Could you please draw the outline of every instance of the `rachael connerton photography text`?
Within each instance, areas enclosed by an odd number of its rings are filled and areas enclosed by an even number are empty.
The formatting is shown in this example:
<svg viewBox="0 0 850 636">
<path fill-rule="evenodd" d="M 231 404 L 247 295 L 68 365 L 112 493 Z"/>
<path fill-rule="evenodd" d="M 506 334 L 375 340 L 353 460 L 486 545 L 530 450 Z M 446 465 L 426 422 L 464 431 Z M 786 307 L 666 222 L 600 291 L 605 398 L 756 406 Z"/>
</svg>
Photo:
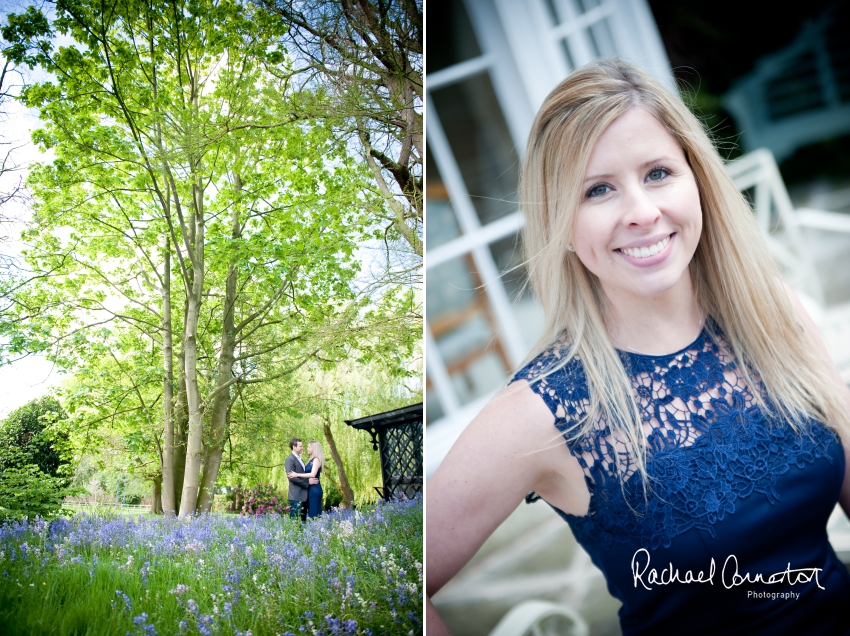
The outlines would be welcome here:
<svg viewBox="0 0 850 636">
<path fill-rule="evenodd" d="M 698 583 L 708 583 L 713 585 L 716 572 L 716 564 L 713 557 L 710 561 L 707 576 L 705 571 L 701 570 L 695 575 L 691 569 L 682 573 L 670 563 L 660 571 L 650 567 L 650 552 L 644 548 L 640 548 L 634 553 L 631 563 L 631 567 L 635 588 L 639 583 L 647 590 L 653 590 L 649 585 L 668 585 L 676 582 L 685 584 Z M 785 569 L 768 575 L 761 573 L 740 573 L 737 557 L 733 555 L 728 555 L 721 571 L 720 581 L 727 590 L 748 583 L 778 584 L 785 583 L 792 585 L 810 583 L 813 579 L 820 590 L 826 589 L 819 583 L 818 574 L 823 568 L 806 568 L 792 569 L 790 562 Z"/>
</svg>

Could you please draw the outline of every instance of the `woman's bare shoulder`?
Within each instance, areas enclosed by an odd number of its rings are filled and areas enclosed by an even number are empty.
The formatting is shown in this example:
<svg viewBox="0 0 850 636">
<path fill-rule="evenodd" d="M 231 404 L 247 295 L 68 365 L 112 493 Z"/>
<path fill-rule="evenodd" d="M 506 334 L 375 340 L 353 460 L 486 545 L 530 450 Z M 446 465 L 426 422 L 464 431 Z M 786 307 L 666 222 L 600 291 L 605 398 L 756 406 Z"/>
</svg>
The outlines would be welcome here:
<svg viewBox="0 0 850 636">
<path fill-rule="evenodd" d="M 430 591 L 435 592 L 460 569 L 501 522 L 519 506 L 531 489 L 540 492 L 547 501 L 572 514 L 585 514 L 588 496 L 581 469 L 554 425 L 555 417 L 538 392 L 526 380 L 517 380 L 501 390 L 466 428 L 427 484 L 428 582 Z"/>
<path fill-rule="evenodd" d="M 460 569 L 494 530 L 523 500 L 547 470 L 539 460 L 539 452 L 558 430 L 553 427 L 554 418 L 540 396 L 524 380 L 514 382 L 500 391 L 464 430 L 437 470 L 428 480 L 426 490 L 427 507 L 428 579 L 430 592 L 435 592 Z"/>
<path fill-rule="evenodd" d="M 536 438 L 543 436 L 551 438 L 555 418 L 541 396 L 527 380 L 519 379 L 500 390 L 473 421 L 469 427 L 481 428 L 489 435 L 497 434 L 514 447 L 517 442 L 520 446 L 531 445 L 535 443 L 529 436 Z"/>
</svg>

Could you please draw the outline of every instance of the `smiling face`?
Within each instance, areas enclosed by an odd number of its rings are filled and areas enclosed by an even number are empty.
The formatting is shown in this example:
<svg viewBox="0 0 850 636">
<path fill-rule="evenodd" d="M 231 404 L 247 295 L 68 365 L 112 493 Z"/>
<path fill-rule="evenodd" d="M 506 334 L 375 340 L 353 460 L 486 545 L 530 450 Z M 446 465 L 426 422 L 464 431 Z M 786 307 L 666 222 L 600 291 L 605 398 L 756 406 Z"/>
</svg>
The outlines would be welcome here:
<svg viewBox="0 0 850 636">
<path fill-rule="evenodd" d="M 654 116 L 637 106 L 617 118 L 601 135 L 594 146 L 585 173 L 581 201 L 575 221 L 572 244 L 579 259 L 599 280 L 608 299 L 625 296 L 658 297 L 681 285 L 690 285 L 688 266 L 696 249 L 702 229 L 702 217 L 699 194 L 695 179 L 679 143 Z"/>
</svg>

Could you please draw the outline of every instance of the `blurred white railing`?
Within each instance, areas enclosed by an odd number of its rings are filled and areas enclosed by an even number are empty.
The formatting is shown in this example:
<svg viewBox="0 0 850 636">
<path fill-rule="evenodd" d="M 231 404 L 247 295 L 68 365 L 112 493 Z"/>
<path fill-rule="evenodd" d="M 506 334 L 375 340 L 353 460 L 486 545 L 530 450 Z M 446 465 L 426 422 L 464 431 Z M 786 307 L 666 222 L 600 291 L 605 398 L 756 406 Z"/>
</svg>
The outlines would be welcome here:
<svg viewBox="0 0 850 636">
<path fill-rule="evenodd" d="M 850 303 L 827 307 L 825 301 L 824 285 L 818 273 L 813 256 L 817 253 L 816 247 L 808 242 L 803 230 L 814 230 L 830 235 L 846 236 L 847 250 L 850 253 L 850 215 L 807 208 L 794 209 L 772 153 L 766 149 L 759 149 L 729 163 L 727 169 L 737 188 L 744 192 L 749 191 L 757 221 L 768 242 L 771 251 L 779 264 L 785 279 L 799 293 L 804 304 L 821 331 L 835 363 L 845 382 L 850 383 Z"/>
<path fill-rule="evenodd" d="M 547 634 L 558 634 L 562 636 L 589 636 L 590 630 L 585 620 L 574 610 L 566 605 L 537 600 L 532 600 L 519 604 L 510 610 L 490 633 L 489 636 L 543 636 Z"/>
</svg>

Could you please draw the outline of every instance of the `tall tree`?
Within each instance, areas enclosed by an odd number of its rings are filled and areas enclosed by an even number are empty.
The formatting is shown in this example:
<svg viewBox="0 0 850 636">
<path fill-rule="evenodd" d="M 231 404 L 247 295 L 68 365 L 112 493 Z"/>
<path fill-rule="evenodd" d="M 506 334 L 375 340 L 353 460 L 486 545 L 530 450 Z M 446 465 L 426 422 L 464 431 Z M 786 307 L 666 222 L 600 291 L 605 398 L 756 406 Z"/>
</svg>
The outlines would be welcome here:
<svg viewBox="0 0 850 636">
<path fill-rule="evenodd" d="M 54 29 L 80 43 L 55 50 L 38 11 L 10 19 L 3 36 L 18 43 L 18 59 L 48 71 L 56 80 L 28 87 L 23 96 L 28 105 L 39 108 L 46 125 L 34 135 L 38 143 L 55 151 L 55 161 L 35 168 L 30 179 L 37 205 L 36 222 L 28 234 L 31 264 L 50 274 L 26 293 L 26 307 L 39 315 L 26 322 L 29 345 L 38 340 L 65 368 L 74 368 L 89 351 L 105 352 L 113 330 L 130 329 L 144 335 L 162 349 L 162 395 L 178 394 L 174 405 L 163 399 L 163 503 L 166 510 L 184 515 L 210 509 L 235 388 L 287 374 L 311 357 L 323 355 L 348 325 L 338 317 L 353 300 L 350 282 L 357 271 L 353 257 L 363 182 L 329 125 L 312 125 L 304 119 L 307 105 L 321 99 L 314 92 L 293 89 L 279 45 L 282 22 L 265 11 L 225 0 L 130 0 L 107 8 L 91 0 L 58 0 Z M 181 483 L 176 452 L 183 423 L 186 429 L 185 469 Z M 168 364 L 174 359 L 172 334 L 179 334 L 178 378 Z"/>
<path fill-rule="evenodd" d="M 421 0 L 261 0 L 262 4 L 282 16 L 290 26 L 287 41 L 293 42 L 304 60 L 332 87 L 336 101 L 334 115 L 345 118 L 361 147 L 363 156 L 386 207 L 374 209 L 374 214 L 383 224 L 384 237 L 400 237 L 419 258 L 414 270 L 418 275 L 423 253 L 422 230 L 423 210 L 422 187 L 423 133 L 423 4 Z"/>
</svg>

